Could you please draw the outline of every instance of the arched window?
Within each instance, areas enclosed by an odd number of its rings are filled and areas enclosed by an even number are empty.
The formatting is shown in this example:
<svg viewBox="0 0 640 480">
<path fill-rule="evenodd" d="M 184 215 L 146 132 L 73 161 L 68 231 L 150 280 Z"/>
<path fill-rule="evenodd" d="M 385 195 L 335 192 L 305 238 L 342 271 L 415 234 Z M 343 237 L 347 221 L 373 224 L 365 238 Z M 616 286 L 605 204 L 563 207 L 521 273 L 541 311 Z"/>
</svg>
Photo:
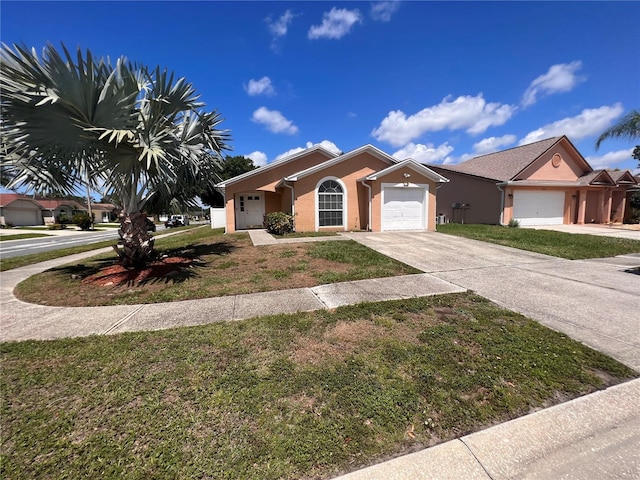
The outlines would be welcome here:
<svg viewBox="0 0 640 480">
<path fill-rule="evenodd" d="M 320 227 L 331 226 L 343 226 L 343 196 L 344 194 L 342 186 L 335 180 L 325 180 L 318 188 L 318 224 Z"/>
</svg>

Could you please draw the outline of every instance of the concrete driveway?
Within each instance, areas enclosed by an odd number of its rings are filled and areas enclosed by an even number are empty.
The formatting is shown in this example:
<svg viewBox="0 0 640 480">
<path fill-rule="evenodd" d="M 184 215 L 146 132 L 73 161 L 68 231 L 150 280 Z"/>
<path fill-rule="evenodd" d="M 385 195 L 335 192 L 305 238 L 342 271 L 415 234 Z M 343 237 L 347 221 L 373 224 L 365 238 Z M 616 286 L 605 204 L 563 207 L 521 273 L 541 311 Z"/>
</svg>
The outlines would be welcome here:
<svg viewBox="0 0 640 480">
<path fill-rule="evenodd" d="M 370 233 L 363 232 L 345 234 L 351 238 L 386 255 L 415 267 L 438 278 L 473 291 L 507 308 L 521 313 L 615 358 L 640 372 L 640 275 L 629 272 L 633 267 L 640 267 L 640 254 L 622 256 L 603 259 L 572 261 L 468 239 L 432 232 Z"/>
</svg>

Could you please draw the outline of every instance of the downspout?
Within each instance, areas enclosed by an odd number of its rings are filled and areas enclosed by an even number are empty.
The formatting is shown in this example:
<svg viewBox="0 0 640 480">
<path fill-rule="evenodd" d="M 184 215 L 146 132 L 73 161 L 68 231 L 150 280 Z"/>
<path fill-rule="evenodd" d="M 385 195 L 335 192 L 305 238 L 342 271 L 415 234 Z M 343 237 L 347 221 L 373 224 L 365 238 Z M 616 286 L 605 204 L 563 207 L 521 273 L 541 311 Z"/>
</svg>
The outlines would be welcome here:
<svg viewBox="0 0 640 480">
<path fill-rule="evenodd" d="M 500 199 L 501 199 L 500 214 L 499 222 L 501 226 L 506 226 L 506 225 L 503 220 L 504 218 L 504 210 L 505 196 L 505 192 L 501 184 L 496 184 L 497 188 L 500 190 L 501 194 Z"/>
<path fill-rule="evenodd" d="M 296 207 L 293 187 L 286 182 L 286 179 L 285 181 L 281 183 L 290 190 L 291 190 L 291 215 L 294 219 L 294 223 L 295 222 L 296 214 Z"/>
<path fill-rule="evenodd" d="M 363 186 L 367 188 L 368 192 L 368 216 L 367 231 L 371 231 L 372 205 L 372 195 L 371 186 L 366 183 L 366 179 L 362 179 L 360 182 Z"/>
</svg>

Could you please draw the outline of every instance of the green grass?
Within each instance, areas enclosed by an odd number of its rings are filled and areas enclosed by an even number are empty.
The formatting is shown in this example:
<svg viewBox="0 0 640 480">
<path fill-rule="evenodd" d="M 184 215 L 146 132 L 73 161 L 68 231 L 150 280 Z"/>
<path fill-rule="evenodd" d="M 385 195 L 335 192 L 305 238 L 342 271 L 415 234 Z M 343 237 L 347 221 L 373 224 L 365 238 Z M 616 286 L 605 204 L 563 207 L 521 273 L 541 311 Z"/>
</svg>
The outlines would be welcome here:
<svg viewBox="0 0 640 480">
<path fill-rule="evenodd" d="M 4 271 L 34 264 L 57 258 L 102 248 L 117 244 L 115 239 L 106 241 L 51 251 L 44 252 L 16 257 L 8 258 L 3 258 L 0 262 L 0 271 Z"/>
<path fill-rule="evenodd" d="M 337 232 L 291 232 L 285 234 L 281 236 L 277 236 L 277 238 L 299 238 L 316 237 L 333 236 L 337 236 Z"/>
<path fill-rule="evenodd" d="M 450 234 L 554 256 L 569 259 L 578 259 L 599 258 L 640 252 L 640 241 L 584 234 L 575 234 L 545 230 L 517 228 L 509 228 L 492 225 L 466 224 L 451 224 L 438 225 L 437 231 L 441 233 Z"/>
<path fill-rule="evenodd" d="M 23 234 L 18 234 L 0 235 L 0 242 L 4 241 L 17 240 L 33 238 L 46 237 L 51 235 L 35 233 L 25 233 Z"/>
<path fill-rule="evenodd" d="M 109 247 L 117 243 L 117 239 L 104 241 L 90 244 L 50 251 L 9 258 L 0 260 L 0 271 L 6 271 L 11 269 L 18 268 L 53 259 L 84 252 Z M 187 226 L 170 230 L 174 231 L 189 230 L 198 226 Z M 164 234 L 165 232 L 160 233 L 155 233 L 152 235 Z M 33 234 L 39 236 L 38 234 Z"/>
<path fill-rule="evenodd" d="M 110 252 L 71 264 L 53 268 L 28 278 L 15 288 L 16 297 L 26 302 L 56 306 L 92 306 L 166 302 L 297 288 L 306 288 L 321 284 L 420 273 L 419 271 L 350 240 L 261 246 L 253 246 L 247 233 L 223 235 L 223 229 L 213 230 L 205 227 L 190 230 L 181 234 L 158 239 L 155 245 L 160 254 L 176 260 L 182 265 L 169 277 L 164 267 L 170 265 L 157 262 L 138 280 L 136 271 L 129 271 L 122 281 L 105 280 L 109 285 L 84 282 L 84 278 L 102 275 L 113 266 L 115 255 Z M 155 268 L 159 276 L 152 275 Z M 185 257 L 194 261 L 189 264 Z"/>
<path fill-rule="evenodd" d="M 632 371 L 600 353 L 471 293 L 341 307 L 335 310 L 272 316 L 182 329 L 83 338 L 1 344 L 0 476 L 4 479 L 43 478 L 153 478 L 298 479 L 325 478 L 475 431 L 634 376 Z"/>
</svg>

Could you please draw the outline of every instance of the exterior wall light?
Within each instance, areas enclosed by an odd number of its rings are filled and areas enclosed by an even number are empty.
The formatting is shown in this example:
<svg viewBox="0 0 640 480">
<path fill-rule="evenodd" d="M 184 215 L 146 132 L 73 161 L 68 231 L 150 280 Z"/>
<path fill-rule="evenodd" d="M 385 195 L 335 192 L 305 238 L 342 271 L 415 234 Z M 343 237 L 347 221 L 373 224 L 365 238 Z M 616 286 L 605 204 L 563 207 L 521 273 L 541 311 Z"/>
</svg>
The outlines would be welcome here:
<svg viewBox="0 0 640 480">
<path fill-rule="evenodd" d="M 403 187 L 408 187 L 409 185 L 409 179 L 411 176 L 412 175 L 408 173 L 404 173 L 403 175 L 404 179 L 403 185 L 405 186 Z"/>
</svg>

